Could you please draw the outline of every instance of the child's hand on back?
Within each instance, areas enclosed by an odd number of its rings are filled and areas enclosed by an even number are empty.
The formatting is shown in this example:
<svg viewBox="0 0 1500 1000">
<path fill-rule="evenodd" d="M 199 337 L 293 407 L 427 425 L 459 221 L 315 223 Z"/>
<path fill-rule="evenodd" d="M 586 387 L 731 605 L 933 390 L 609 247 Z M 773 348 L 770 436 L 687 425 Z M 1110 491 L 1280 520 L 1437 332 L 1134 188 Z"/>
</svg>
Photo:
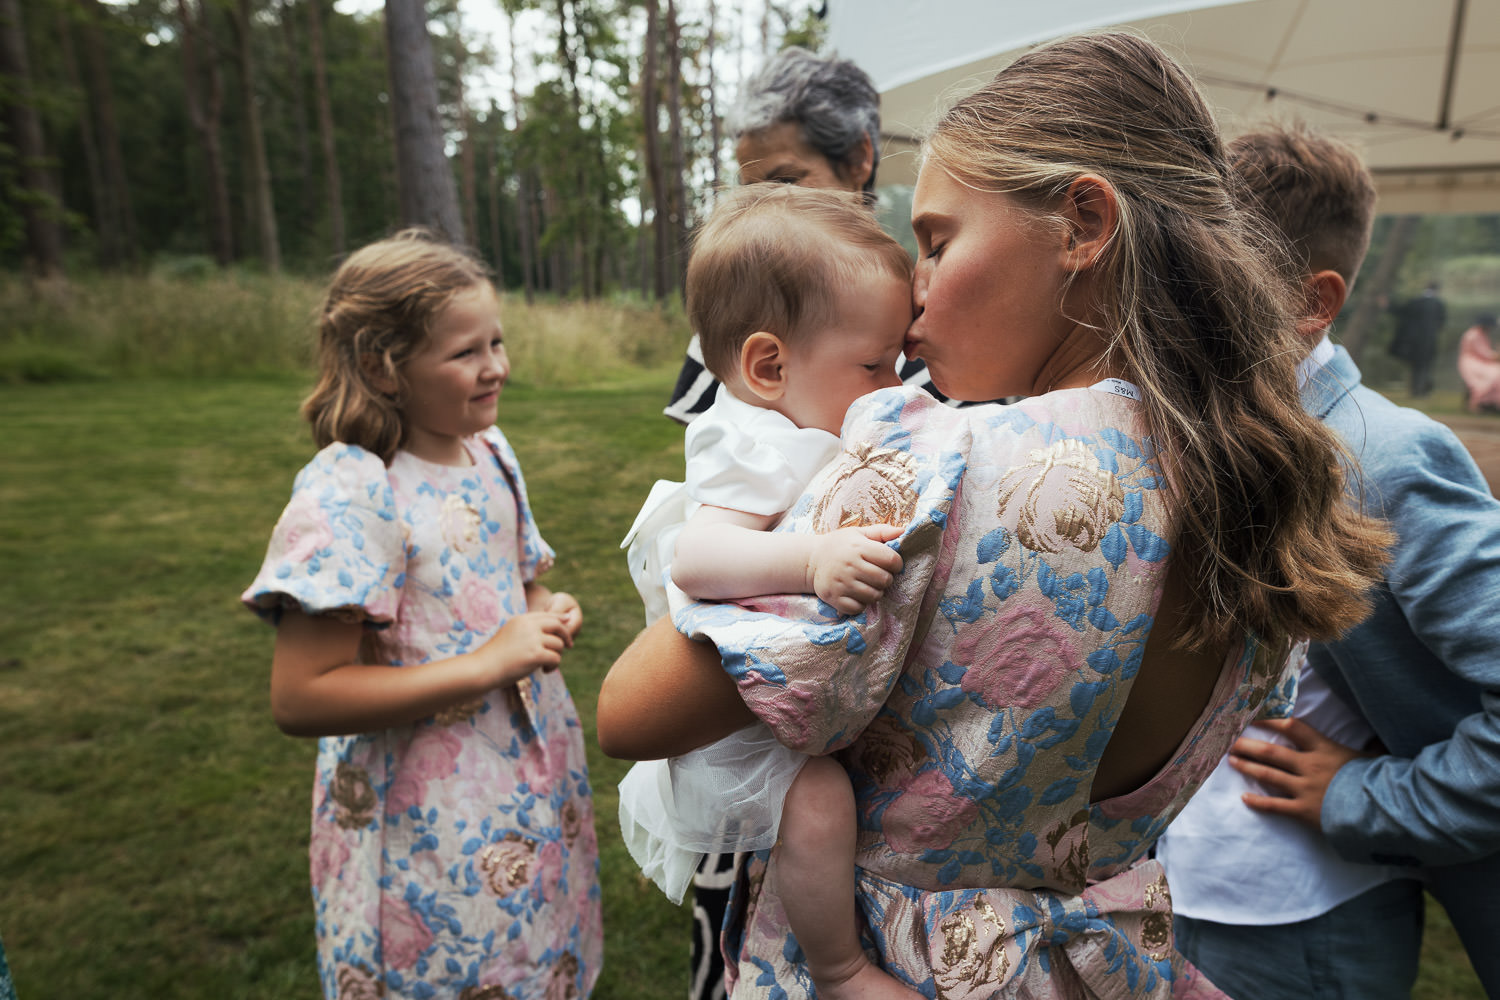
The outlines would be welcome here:
<svg viewBox="0 0 1500 1000">
<path fill-rule="evenodd" d="M 563 616 L 550 609 L 517 615 L 508 620 L 476 653 L 482 663 L 491 687 L 501 687 L 513 684 L 537 670 L 554 670 L 560 665 L 563 650 L 572 645 L 572 633 Z"/>
<path fill-rule="evenodd" d="M 844 528 L 816 537 L 808 562 L 807 573 L 809 590 L 844 616 L 856 614 L 880 597 L 902 567 L 901 555 L 883 543 L 899 537 L 901 529 L 893 525 L 879 524 Z"/>
</svg>

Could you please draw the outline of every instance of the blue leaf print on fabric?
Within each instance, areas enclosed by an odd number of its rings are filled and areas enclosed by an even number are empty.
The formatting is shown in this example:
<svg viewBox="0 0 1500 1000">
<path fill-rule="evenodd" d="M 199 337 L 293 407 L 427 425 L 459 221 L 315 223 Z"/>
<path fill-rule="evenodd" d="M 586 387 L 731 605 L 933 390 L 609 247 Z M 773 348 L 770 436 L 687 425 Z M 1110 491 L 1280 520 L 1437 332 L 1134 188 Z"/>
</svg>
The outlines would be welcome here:
<svg viewBox="0 0 1500 1000">
<path fill-rule="evenodd" d="M 1019 575 L 1003 564 L 998 564 L 990 577 L 991 590 L 999 600 L 1004 601 L 1021 588 L 1021 580 Z"/>
<path fill-rule="evenodd" d="M 1123 496 L 1123 512 L 1119 520 L 1125 524 L 1134 524 L 1139 522 L 1144 512 L 1144 500 L 1142 491 L 1126 490 Z"/>
<path fill-rule="evenodd" d="M 1122 666 L 1119 657 L 1114 648 L 1110 647 L 1104 647 L 1091 652 L 1086 658 L 1087 665 L 1098 673 L 1108 675 L 1113 673 Z"/>
<path fill-rule="evenodd" d="M 1000 526 L 985 534 L 980 540 L 977 546 L 976 551 L 978 561 L 981 565 L 990 563 L 997 559 L 1009 549 L 1011 542 L 1010 533 L 1006 527 Z"/>
<path fill-rule="evenodd" d="M 1166 541 L 1139 524 L 1129 526 L 1126 530 L 1132 545 L 1139 557 L 1148 562 L 1158 562 L 1165 558 L 1170 551 L 1170 547 Z"/>
<path fill-rule="evenodd" d="M 1075 793 L 1078 783 L 1076 778 L 1064 778 L 1053 782 L 1043 791 L 1038 800 L 1041 805 L 1054 805 L 1068 800 Z"/>
<path fill-rule="evenodd" d="M 1106 532 L 1100 543 L 1099 550 L 1104 557 L 1117 569 L 1122 565 L 1128 554 L 1128 547 L 1126 538 L 1119 524 L 1112 524 Z"/>
<path fill-rule="evenodd" d="M 973 579 L 969 584 L 964 597 L 960 598 L 955 596 L 946 597 L 939 604 L 940 611 L 951 624 L 972 623 L 978 620 L 984 613 L 982 581 Z"/>
</svg>

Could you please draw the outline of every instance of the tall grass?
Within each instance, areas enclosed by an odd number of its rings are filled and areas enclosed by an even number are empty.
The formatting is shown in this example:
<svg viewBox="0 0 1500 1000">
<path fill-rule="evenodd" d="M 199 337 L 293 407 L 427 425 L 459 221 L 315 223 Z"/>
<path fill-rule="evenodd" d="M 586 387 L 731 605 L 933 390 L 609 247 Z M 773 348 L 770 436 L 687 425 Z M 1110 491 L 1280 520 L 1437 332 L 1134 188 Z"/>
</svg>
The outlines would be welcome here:
<svg viewBox="0 0 1500 1000">
<path fill-rule="evenodd" d="M 251 377 L 309 371 L 314 355 L 315 321 L 322 285 L 321 279 L 217 271 L 204 275 L 158 273 L 143 277 L 98 274 L 39 291 L 13 276 L 0 277 L 0 383 L 46 382 L 117 377 Z M 502 300 L 502 319 L 518 382 L 565 388 L 663 370 L 678 364 L 689 334 L 683 312 L 675 300 L 662 308 L 627 299 L 529 305 L 515 293 Z"/>
</svg>

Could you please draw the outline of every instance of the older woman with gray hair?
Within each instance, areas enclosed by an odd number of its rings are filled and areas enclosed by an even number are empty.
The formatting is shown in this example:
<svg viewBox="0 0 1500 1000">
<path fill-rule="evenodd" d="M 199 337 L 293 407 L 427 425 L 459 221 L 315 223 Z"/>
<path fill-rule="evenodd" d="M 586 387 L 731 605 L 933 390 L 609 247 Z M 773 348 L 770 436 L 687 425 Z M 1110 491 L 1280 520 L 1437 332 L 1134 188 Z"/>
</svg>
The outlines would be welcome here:
<svg viewBox="0 0 1500 1000">
<path fill-rule="evenodd" d="M 869 77 L 855 63 L 794 47 L 783 50 L 746 82 L 726 120 L 734 137 L 742 184 L 773 182 L 863 192 L 872 205 L 879 154 L 879 95 Z M 704 366 L 697 335 L 692 340 L 665 414 L 686 425 L 712 404 L 719 384 Z M 920 361 L 900 359 L 898 372 L 903 382 L 921 387 L 940 398 Z"/>
</svg>

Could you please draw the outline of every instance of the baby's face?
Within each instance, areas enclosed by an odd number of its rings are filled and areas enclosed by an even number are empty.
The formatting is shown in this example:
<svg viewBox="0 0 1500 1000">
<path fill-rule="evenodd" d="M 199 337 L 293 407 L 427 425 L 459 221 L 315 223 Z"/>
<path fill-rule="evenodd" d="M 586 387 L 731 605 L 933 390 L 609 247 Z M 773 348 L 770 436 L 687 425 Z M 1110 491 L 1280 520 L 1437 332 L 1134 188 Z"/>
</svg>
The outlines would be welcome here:
<svg viewBox="0 0 1500 1000">
<path fill-rule="evenodd" d="M 839 435 L 846 411 L 856 399 L 875 390 L 900 385 L 895 367 L 912 317 L 911 288 L 905 281 L 887 274 L 870 274 L 846 285 L 837 295 L 837 320 L 828 327 L 798 338 L 789 348 L 785 393 L 777 408 L 800 427 L 816 427 Z"/>
</svg>

